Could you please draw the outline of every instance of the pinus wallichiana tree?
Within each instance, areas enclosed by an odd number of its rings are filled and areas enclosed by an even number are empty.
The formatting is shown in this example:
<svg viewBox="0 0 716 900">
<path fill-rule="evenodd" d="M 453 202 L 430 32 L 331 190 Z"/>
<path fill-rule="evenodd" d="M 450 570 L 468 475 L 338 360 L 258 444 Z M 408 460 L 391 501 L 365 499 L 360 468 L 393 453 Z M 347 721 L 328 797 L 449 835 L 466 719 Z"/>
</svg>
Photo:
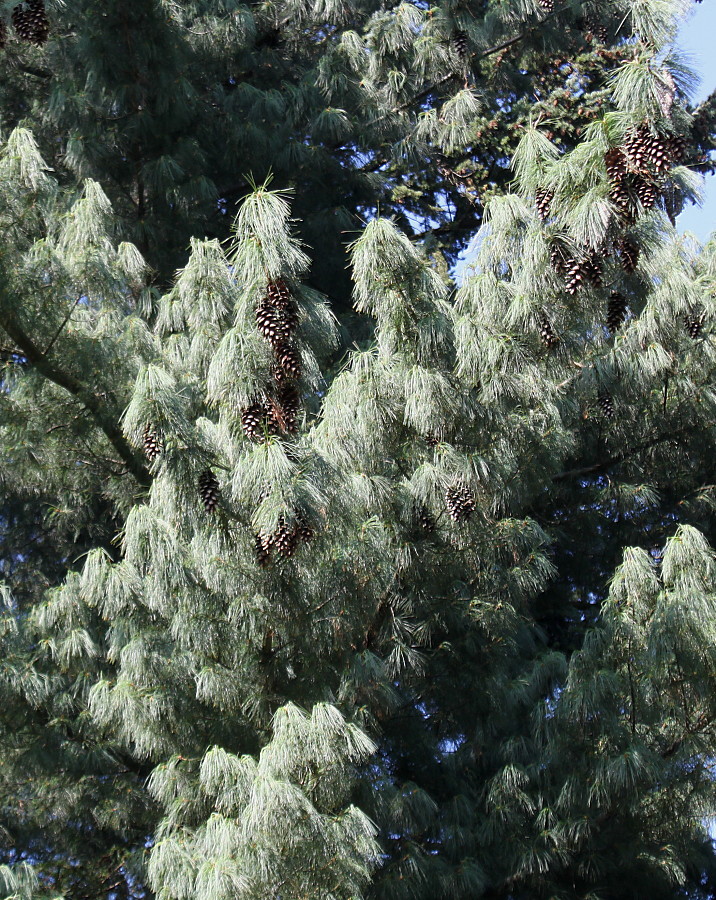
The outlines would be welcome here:
<svg viewBox="0 0 716 900">
<path fill-rule="evenodd" d="M 6 508 L 19 524 L 8 548 L 2 629 L 2 782 L 6 894 L 186 898 L 651 898 L 711 895 L 715 860 L 705 823 L 713 812 L 715 578 L 713 540 L 715 248 L 675 234 L 673 205 L 698 195 L 698 177 L 678 158 L 693 126 L 687 109 L 688 75 L 669 51 L 682 6 L 646 2 L 582 11 L 591 38 L 619 40 L 619 23 L 630 24 L 588 120 L 563 135 L 536 114 L 515 148 L 513 191 L 490 202 L 477 267 L 454 294 L 434 256 L 392 219 L 370 217 L 349 246 L 354 305 L 373 335 L 335 366 L 339 332 L 327 298 L 312 287 L 309 251 L 297 238 L 314 183 L 299 176 L 293 198 L 265 185 L 247 194 L 228 245 L 203 232 L 178 198 L 144 175 L 179 171 L 165 152 L 182 126 L 140 142 L 132 125 L 174 114 L 159 98 L 181 65 L 214 70 L 220 56 L 190 24 L 212 19 L 210 10 L 179 5 L 164 19 L 152 4 L 111 10 L 110 24 L 88 15 L 54 56 L 68 87 L 79 75 L 71 54 L 108 38 L 107 25 L 161 30 L 162 81 L 139 77 L 129 123 L 120 118 L 112 207 L 99 119 L 103 88 L 131 58 L 96 59 L 83 107 L 54 98 L 37 130 L 42 143 L 79 109 L 89 140 L 63 161 L 56 181 L 27 128 L 14 129 L 0 154 L 0 217 L 6 237 L 0 284 L 6 389 L 0 396 Z M 281 78 L 303 47 L 323 89 L 346 99 L 346 118 L 381 116 L 373 137 L 398 142 L 391 178 L 417 164 L 409 149 L 439 148 L 441 176 L 465 197 L 472 188 L 445 154 L 479 156 L 479 94 L 463 81 L 505 34 L 521 28 L 525 58 L 540 59 L 540 44 L 573 48 L 573 12 L 538 4 L 513 11 L 488 5 L 475 21 L 458 9 L 358 8 L 322 33 L 317 9 L 286 7 L 281 36 L 244 31 L 253 50 L 266 47 L 265 88 L 297 98 Z M 137 246 L 122 241 L 141 196 L 147 230 L 140 248 L 164 269 L 193 230 L 188 256 L 166 290 L 158 289 Z M 267 89 L 260 97 L 232 75 L 239 97 L 251 96 L 286 139 L 282 99 Z M 320 144 L 349 170 L 359 143 Z M 400 71 L 434 85 L 416 100 Z M 76 191 L 64 181 L 84 166 L 96 176 Z M 453 53 L 463 86 L 438 69 Z M 413 119 L 406 98 L 429 108 Z M 202 117 L 200 101 L 181 114 Z M 528 76 L 513 70 L 502 87 Z"/>
</svg>

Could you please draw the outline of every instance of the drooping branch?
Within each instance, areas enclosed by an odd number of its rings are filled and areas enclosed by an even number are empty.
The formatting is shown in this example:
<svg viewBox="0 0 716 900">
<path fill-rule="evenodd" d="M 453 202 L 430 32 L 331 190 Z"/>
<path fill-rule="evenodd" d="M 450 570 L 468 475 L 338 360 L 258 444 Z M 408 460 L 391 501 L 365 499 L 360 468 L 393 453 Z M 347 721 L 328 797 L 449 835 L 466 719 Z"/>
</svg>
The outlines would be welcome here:
<svg viewBox="0 0 716 900">
<path fill-rule="evenodd" d="M 28 362 L 43 376 L 75 397 L 90 413 L 124 463 L 127 469 L 141 486 L 149 487 L 152 480 L 149 472 L 135 454 L 131 446 L 122 433 L 115 418 L 96 394 L 76 377 L 60 369 L 48 358 L 33 341 L 13 314 L 7 311 L 3 313 L 0 325 L 22 353 Z"/>
</svg>

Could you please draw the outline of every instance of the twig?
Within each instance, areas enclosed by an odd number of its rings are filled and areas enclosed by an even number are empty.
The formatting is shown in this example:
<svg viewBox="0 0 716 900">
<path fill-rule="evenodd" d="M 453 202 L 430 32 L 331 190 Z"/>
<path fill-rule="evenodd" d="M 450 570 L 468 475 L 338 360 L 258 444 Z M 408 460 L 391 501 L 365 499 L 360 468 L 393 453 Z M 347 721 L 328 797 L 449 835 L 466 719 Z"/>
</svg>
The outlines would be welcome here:
<svg viewBox="0 0 716 900">
<path fill-rule="evenodd" d="M 64 328 L 67 324 L 73 312 L 83 295 L 80 294 L 70 308 L 65 318 L 50 341 L 47 347 L 43 353 L 43 356 L 47 356 Z"/>
</svg>

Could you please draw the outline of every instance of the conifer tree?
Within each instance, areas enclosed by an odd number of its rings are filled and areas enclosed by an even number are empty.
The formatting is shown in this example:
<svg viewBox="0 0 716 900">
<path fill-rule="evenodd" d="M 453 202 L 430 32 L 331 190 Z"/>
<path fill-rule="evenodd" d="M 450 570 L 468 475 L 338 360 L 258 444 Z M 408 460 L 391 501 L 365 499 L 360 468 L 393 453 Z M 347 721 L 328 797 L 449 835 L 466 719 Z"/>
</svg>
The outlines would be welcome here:
<svg viewBox="0 0 716 900">
<path fill-rule="evenodd" d="M 716 861 L 707 826 L 715 808 L 712 763 L 716 738 L 716 566 L 713 547 L 716 247 L 678 234 L 673 223 L 683 205 L 698 197 L 707 127 L 688 107 L 690 77 L 673 47 L 684 4 L 671 0 L 594 4 L 342 5 L 128 4 L 103 8 L 83 0 L 68 7 L 22 4 L 9 16 L 4 63 L 16 82 L 1 98 L 6 123 L 17 123 L 17 79 L 35 79 L 33 115 L 8 133 L 0 152 L 0 322 L 4 367 L 0 427 L 5 493 L 0 735 L 3 826 L 1 889 L 6 897 L 311 898 L 664 898 L 713 896 Z M 441 241 L 449 259 L 483 218 L 478 263 L 456 290 L 436 253 Z M 356 320 L 340 321 L 345 239 L 340 222 L 350 227 L 348 258 Z M 243 198 L 235 218 L 218 212 L 216 198 Z"/>
</svg>

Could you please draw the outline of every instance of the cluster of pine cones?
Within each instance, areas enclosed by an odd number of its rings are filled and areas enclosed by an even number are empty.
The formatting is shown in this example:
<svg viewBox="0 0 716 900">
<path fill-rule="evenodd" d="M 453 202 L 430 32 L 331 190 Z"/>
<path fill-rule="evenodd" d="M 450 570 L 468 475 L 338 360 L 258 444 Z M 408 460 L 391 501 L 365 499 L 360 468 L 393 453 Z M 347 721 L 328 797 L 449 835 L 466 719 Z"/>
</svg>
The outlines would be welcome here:
<svg viewBox="0 0 716 900">
<path fill-rule="evenodd" d="M 286 282 L 280 279 L 268 283 L 265 295 L 256 307 L 255 318 L 258 330 L 271 346 L 274 353 L 274 364 L 272 370 L 272 382 L 261 397 L 257 398 L 241 412 L 242 429 L 250 441 L 261 442 L 275 435 L 296 433 L 300 396 L 297 383 L 302 371 L 302 359 L 293 338 L 299 322 L 297 307 Z M 256 562 L 263 568 L 269 564 L 274 550 L 284 558 L 292 558 L 300 543 L 312 539 L 313 531 L 301 514 L 297 513 L 291 522 L 281 516 L 274 532 L 270 534 L 261 532 L 254 536 Z"/>
<path fill-rule="evenodd" d="M 627 133 L 623 146 L 613 148 L 605 154 L 605 164 L 610 184 L 610 198 L 618 210 L 621 233 L 609 244 L 597 250 L 588 249 L 576 254 L 559 241 L 553 241 L 550 251 L 551 265 L 563 281 L 565 291 L 572 296 L 588 283 L 598 287 L 603 283 L 602 267 L 604 259 L 614 253 L 625 273 L 634 273 L 638 264 L 640 249 L 637 243 L 623 232 L 623 228 L 634 223 L 641 211 L 650 209 L 661 199 L 665 199 L 665 178 L 670 168 L 684 156 L 685 141 L 678 136 L 653 133 L 647 124 L 643 124 Z M 616 292 L 612 292 L 607 309 L 607 327 L 612 334 L 626 321 L 627 301 Z M 539 188 L 535 194 L 537 213 L 542 222 L 548 222 L 555 193 L 547 188 Z M 549 350 L 560 341 L 544 311 L 537 322 L 541 341 Z M 691 337 L 699 337 L 705 318 L 694 315 L 684 321 Z"/>
<path fill-rule="evenodd" d="M 261 531 L 255 535 L 255 555 L 258 563 L 261 567 L 265 567 L 270 563 L 273 550 L 285 558 L 289 558 L 293 556 L 301 542 L 309 542 L 313 536 L 313 530 L 301 514 L 297 514 L 292 522 L 287 521 L 284 517 L 280 517 L 275 531 L 270 534 Z"/>
<path fill-rule="evenodd" d="M 20 40 L 39 46 L 47 41 L 49 33 L 49 20 L 47 16 L 43 0 L 27 0 L 13 8 L 11 15 L 11 20 L 15 33 Z M 5 46 L 7 38 L 7 28 L 4 22 L 0 21 L 0 48 Z"/>
<path fill-rule="evenodd" d="M 664 194 L 664 179 L 670 168 L 684 157 L 685 141 L 678 136 L 653 133 L 646 122 L 627 134 L 622 146 L 610 149 L 605 155 L 604 161 L 611 186 L 610 198 L 627 224 L 633 223 L 637 218 L 641 209 L 650 210 Z"/>
<path fill-rule="evenodd" d="M 268 283 L 266 294 L 257 307 L 255 313 L 257 327 L 274 351 L 275 360 L 272 372 L 273 384 L 263 397 L 256 398 L 241 414 L 242 427 L 247 438 L 256 442 L 281 433 L 292 433 L 296 432 L 300 395 L 295 382 L 300 377 L 302 369 L 300 353 L 293 340 L 293 335 L 298 325 L 298 312 L 288 287 L 282 279 Z"/>
</svg>

